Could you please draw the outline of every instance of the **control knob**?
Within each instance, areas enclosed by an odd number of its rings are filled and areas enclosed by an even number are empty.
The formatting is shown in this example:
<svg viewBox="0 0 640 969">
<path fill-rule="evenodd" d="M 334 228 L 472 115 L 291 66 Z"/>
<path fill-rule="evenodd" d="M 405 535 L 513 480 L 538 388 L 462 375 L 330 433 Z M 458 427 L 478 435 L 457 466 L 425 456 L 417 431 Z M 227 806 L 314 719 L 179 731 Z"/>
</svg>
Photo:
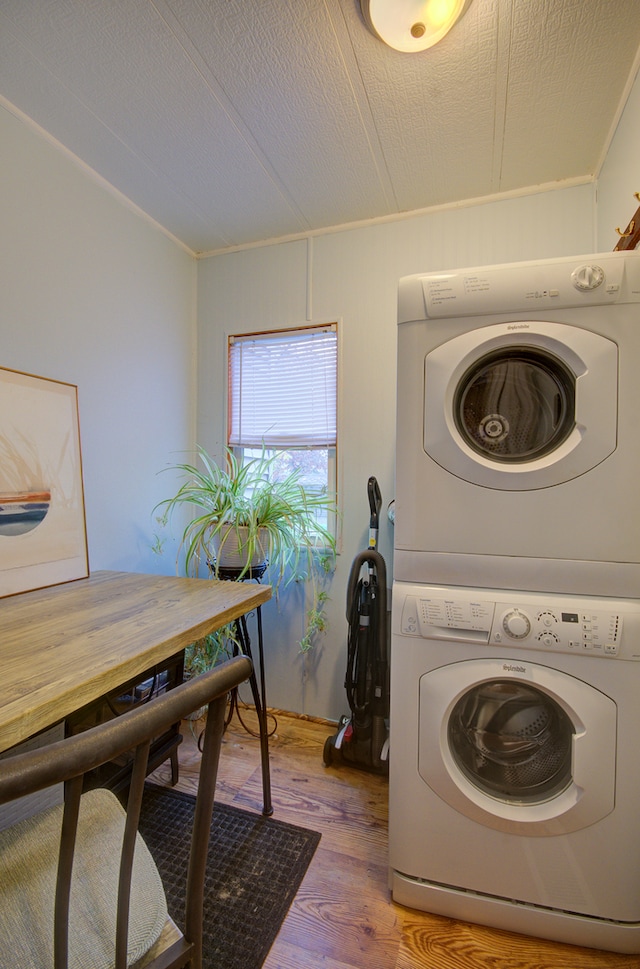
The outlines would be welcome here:
<svg viewBox="0 0 640 969">
<path fill-rule="evenodd" d="M 575 269 L 571 276 L 572 281 L 575 288 L 580 291 L 591 291 L 597 288 L 603 283 L 605 276 L 604 271 L 600 266 L 594 265 L 584 265 Z"/>
<path fill-rule="evenodd" d="M 541 632 L 537 637 L 537 641 L 543 645 L 549 647 L 559 645 L 560 641 L 558 637 L 555 633 L 549 632 Z"/>
<path fill-rule="evenodd" d="M 506 634 L 513 639 L 519 640 L 527 637 L 531 631 L 531 622 L 526 614 L 517 609 L 512 609 L 504 615 L 502 625 Z"/>
</svg>

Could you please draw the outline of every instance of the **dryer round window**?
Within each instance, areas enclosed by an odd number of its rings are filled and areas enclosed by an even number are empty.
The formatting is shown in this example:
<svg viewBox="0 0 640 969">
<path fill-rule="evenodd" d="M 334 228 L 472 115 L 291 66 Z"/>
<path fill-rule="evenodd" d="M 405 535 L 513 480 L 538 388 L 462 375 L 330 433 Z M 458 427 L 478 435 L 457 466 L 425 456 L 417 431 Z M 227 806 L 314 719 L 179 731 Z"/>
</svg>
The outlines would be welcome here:
<svg viewBox="0 0 640 969">
<path fill-rule="evenodd" d="M 530 490 L 549 487 L 572 479 L 591 470 L 612 453 L 616 448 L 618 348 L 615 342 L 599 334 L 563 324 L 529 320 L 517 325 L 506 323 L 480 327 L 454 337 L 425 354 L 424 451 L 445 470 L 469 482 L 498 490 Z"/>
<path fill-rule="evenodd" d="M 462 439 L 474 450 L 499 462 L 526 463 L 552 452 L 568 438 L 575 426 L 575 406 L 576 374 L 567 367 L 560 358 L 539 347 L 499 348 L 476 361 L 460 379 L 454 397 L 454 420 Z"/>
</svg>

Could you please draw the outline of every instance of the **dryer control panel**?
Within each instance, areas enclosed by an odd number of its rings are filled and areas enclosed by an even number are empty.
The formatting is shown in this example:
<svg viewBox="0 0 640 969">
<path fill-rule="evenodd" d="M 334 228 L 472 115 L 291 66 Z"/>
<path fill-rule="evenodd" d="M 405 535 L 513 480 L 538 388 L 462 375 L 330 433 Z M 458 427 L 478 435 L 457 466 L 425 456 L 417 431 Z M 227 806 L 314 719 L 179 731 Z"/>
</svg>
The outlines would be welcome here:
<svg viewBox="0 0 640 969">
<path fill-rule="evenodd" d="M 501 593 L 499 598 L 485 598 L 489 590 L 478 590 L 478 598 L 468 595 L 475 590 L 430 588 L 415 586 L 410 588 L 416 594 L 394 595 L 394 609 L 401 603 L 399 634 L 424 638 L 493 645 L 497 647 L 539 649 L 552 652 L 566 652 L 606 658 L 640 659 L 640 635 L 631 635 L 628 641 L 622 639 L 626 617 L 636 632 L 640 634 L 640 602 L 553 596 L 542 598 L 526 593 L 517 593 L 513 599 L 507 598 L 508 593 Z"/>
<path fill-rule="evenodd" d="M 564 309 L 572 307 L 606 305 L 622 302 L 640 303 L 640 253 L 630 250 L 487 266 L 463 268 L 402 277 L 399 282 L 398 323 L 422 319 L 460 318 L 509 312 L 527 313 L 533 308 Z"/>
</svg>

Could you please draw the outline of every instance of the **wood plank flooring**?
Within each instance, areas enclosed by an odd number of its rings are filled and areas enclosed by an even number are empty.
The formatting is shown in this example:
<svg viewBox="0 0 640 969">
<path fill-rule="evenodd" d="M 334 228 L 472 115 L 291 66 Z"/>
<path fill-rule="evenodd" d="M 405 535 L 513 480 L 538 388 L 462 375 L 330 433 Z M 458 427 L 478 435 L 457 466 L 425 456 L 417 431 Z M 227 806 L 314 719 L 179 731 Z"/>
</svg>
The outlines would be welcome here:
<svg viewBox="0 0 640 969">
<path fill-rule="evenodd" d="M 275 712 L 278 722 L 270 741 L 274 818 L 319 830 L 323 836 L 303 883 L 265 963 L 263 969 L 640 969 L 640 956 L 615 954 L 547 942 L 410 910 L 391 902 L 387 885 L 387 780 L 349 768 L 325 768 L 322 759 L 324 740 L 335 731 L 332 726 Z M 259 743 L 234 719 L 224 738 L 216 799 L 250 810 L 262 810 Z M 185 740 L 179 749 L 180 771 L 179 788 L 192 792 L 197 785 L 199 754 L 188 724 L 184 728 Z M 153 778 L 169 784 L 169 769 L 164 765 Z M 249 726 L 255 727 L 252 711 L 241 714 Z"/>
</svg>

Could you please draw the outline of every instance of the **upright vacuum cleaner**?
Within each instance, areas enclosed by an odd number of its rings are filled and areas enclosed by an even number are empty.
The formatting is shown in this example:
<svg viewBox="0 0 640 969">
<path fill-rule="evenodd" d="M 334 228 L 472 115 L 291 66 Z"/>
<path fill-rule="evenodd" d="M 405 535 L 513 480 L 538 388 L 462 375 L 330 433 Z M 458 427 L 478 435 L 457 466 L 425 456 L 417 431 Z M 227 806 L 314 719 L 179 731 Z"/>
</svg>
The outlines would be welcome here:
<svg viewBox="0 0 640 969">
<path fill-rule="evenodd" d="M 382 502 L 380 490 L 375 477 L 369 477 L 367 488 L 370 509 L 369 548 L 356 556 L 351 566 L 347 594 L 347 620 L 349 624 L 345 686 L 351 716 L 342 716 L 336 734 L 327 739 L 324 746 L 323 759 L 326 766 L 344 764 L 381 774 L 388 774 L 389 742 L 388 720 L 389 714 L 389 696 L 387 638 L 387 594 L 385 561 L 377 550 L 380 510 Z"/>
</svg>

